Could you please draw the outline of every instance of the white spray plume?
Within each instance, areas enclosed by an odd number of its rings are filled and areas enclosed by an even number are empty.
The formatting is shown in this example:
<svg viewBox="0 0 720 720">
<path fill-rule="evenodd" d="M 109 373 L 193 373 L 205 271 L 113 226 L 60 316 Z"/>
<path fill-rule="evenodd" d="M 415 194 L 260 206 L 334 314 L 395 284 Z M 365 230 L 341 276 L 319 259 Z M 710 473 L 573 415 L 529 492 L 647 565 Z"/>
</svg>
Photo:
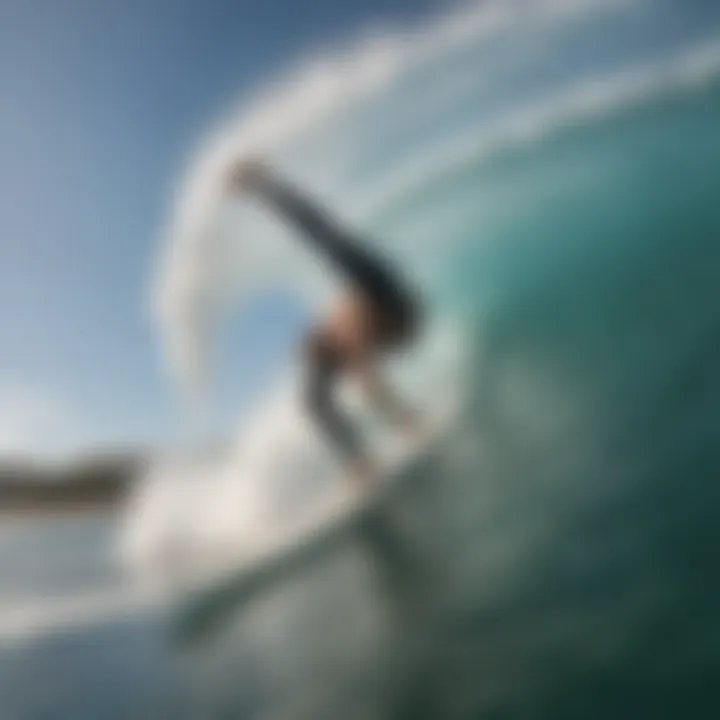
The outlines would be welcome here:
<svg viewBox="0 0 720 720">
<path fill-rule="evenodd" d="M 171 368 L 186 387 L 197 387 L 205 373 L 206 358 L 214 328 L 225 310 L 238 301 L 238 293 L 249 293 L 276 275 L 278 270 L 300 262 L 303 273 L 293 273 L 289 280 L 307 292 L 312 286 L 327 294 L 322 281 L 300 254 L 280 252 L 267 224 L 229 210 L 225 181 L 228 167 L 239 158 L 260 152 L 282 160 L 321 134 L 332 123 L 374 97 L 383 96 L 409 76 L 443 58 L 453 56 L 471 44 L 475 46 L 519 27 L 533 28 L 571 17 L 628 4 L 622 0 L 601 3 L 584 0 L 491 0 L 460 5 L 450 12 L 404 32 L 376 32 L 326 57 L 315 56 L 230 117 L 201 145 L 177 195 L 154 299 L 155 313 L 161 325 Z M 291 168 L 315 186 L 328 188 L 334 200 L 344 184 L 342 176 L 317 166 L 308 171 L 307 167 Z"/>
</svg>

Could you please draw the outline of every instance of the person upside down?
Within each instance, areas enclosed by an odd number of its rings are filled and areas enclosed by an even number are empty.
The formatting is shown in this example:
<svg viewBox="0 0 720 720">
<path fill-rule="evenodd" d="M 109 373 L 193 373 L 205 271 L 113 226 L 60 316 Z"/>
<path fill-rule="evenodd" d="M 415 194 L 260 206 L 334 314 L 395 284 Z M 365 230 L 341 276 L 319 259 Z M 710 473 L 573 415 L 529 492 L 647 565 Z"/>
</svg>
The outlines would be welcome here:
<svg viewBox="0 0 720 720">
<path fill-rule="evenodd" d="M 334 394 L 338 379 L 344 374 L 355 377 L 372 404 L 395 425 L 408 430 L 417 429 L 417 416 L 391 390 L 382 379 L 377 366 L 378 356 L 407 347 L 418 335 L 422 321 L 422 312 L 419 299 L 396 270 L 382 258 L 372 253 L 325 212 L 259 160 L 245 160 L 234 165 L 230 174 L 230 185 L 233 191 L 255 197 L 301 232 L 309 247 L 323 256 L 344 279 L 347 289 L 327 319 L 312 328 L 305 343 L 308 372 L 305 394 L 305 402 L 311 416 L 345 461 L 352 479 L 361 488 L 367 486 L 374 476 L 373 462 L 359 440 L 358 434 L 349 419 L 338 408 Z"/>
</svg>

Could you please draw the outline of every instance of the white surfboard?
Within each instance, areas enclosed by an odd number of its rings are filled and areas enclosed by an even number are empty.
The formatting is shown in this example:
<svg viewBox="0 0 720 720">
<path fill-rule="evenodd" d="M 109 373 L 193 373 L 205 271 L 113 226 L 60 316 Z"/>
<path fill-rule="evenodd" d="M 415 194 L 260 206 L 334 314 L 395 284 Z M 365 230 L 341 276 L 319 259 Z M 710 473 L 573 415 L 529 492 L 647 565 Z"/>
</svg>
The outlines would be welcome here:
<svg viewBox="0 0 720 720">
<path fill-rule="evenodd" d="M 347 533 L 352 532 L 367 515 L 391 498 L 413 475 L 413 471 L 428 456 L 451 427 L 456 414 L 456 404 L 448 402 L 447 406 L 436 412 L 429 420 L 423 432 L 415 436 L 398 440 L 385 449 L 379 460 L 380 471 L 375 488 L 364 494 L 357 492 L 346 483 L 338 483 L 338 493 L 332 495 L 285 532 L 248 557 L 221 572 L 186 594 L 180 602 L 174 617 L 174 630 L 183 638 L 194 639 L 207 633 L 226 613 L 235 609 L 288 572 L 299 568 Z"/>
</svg>

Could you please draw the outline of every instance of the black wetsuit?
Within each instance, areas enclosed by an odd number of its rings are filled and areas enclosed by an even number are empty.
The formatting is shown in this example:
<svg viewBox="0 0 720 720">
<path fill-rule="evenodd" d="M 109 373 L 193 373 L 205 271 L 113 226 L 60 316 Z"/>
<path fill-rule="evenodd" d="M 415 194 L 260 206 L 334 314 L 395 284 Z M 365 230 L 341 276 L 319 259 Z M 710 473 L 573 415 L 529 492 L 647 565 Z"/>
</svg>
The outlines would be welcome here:
<svg viewBox="0 0 720 720">
<path fill-rule="evenodd" d="M 377 308 L 380 331 L 379 344 L 388 347 L 398 346 L 412 336 L 418 323 L 419 311 L 417 299 L 397 273 L 385 260 L 367 251 L 355 238 L 348 235 L 330 218 L 294 188 L 275 178 L 265 178 L 256 191 L 258 196 L 280 212 L 282 216 L 303 231 L 306 240 L 327 257 L 353 288 L 361 293 Z M 359 453 L 359 443 L 351 424 L 337 409 L 332 401 L 331 385 L 342 366 L 342 359 L 328 349 L 316 348 L 311 349 L 306 397 L 308 407 L 318 423 L 342 454 L 353 457 Z"/>
</svg>

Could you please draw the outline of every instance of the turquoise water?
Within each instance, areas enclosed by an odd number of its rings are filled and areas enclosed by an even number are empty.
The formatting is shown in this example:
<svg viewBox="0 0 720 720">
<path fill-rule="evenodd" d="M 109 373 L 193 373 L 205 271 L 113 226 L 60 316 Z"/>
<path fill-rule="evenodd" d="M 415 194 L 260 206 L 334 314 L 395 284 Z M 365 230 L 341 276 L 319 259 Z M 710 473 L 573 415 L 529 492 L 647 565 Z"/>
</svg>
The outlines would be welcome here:
<svg viewBox="0 0 720 720">
<path fill-rule="evenodd" d="M 440 204 L 445 197 L 463 203 L 462 225 L 448 225 L 451 244 L 438 292 L 475 337 L 470 403 L 456 433 L 424 467 L 403 501 L 317 562 L 228 616 L 217 634 L 198 646 L 178 645 L 163 618 L 142 616 L 0 645 L 0 705 L 5 718 L 549 718 L 714 717 L 720 709 L 712 686 L 720 667 L 720 584 L 717 573 L 720 454 L 720 203 L 720 83 L 710 83 L 671 92 L 630 108 L 560 128 L 541 141 L 511 148 L 460 168 L 422 190 Z M 80 543 L 95 549 L 59 578 L 56 563 L 28 579 L 28 570 L 3 564 L 2 595 L 66 593 L 68 577 L 74 590 L 115 586 L 106 524 L 100 524 L 8 529 L 0 543 L 29 542 L 36 557 Z M 423 208 L 428 197 L 408 196 L 382 219 L 386 228 Z"/>
</svg>

